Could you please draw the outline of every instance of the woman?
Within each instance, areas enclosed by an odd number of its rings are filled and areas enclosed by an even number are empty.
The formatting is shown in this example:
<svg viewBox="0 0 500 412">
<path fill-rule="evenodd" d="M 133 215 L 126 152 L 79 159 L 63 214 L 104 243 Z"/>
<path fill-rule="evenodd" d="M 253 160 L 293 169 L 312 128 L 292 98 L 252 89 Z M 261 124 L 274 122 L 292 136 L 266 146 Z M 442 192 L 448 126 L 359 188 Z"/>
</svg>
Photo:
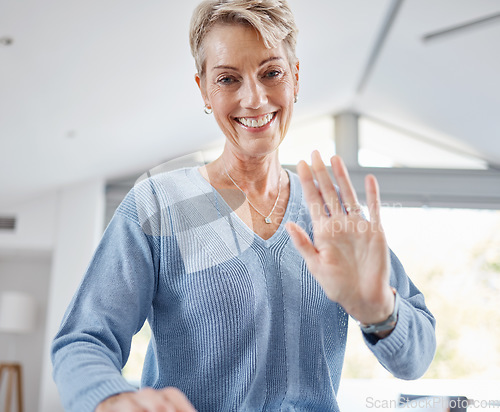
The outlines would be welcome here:
<svg viewBox="0 0 500 412">
<path fill-rule="evenodd" d="M 210 0 L 202 2 L 194 13 L 191 30 L 191 45 L 198 72 L 196 79 L 208 114 L 212 112 L 227 140 L 221 157 L 204 167 L 182 169 L 155 176 L 138 184 L 121 204 L 107 230 L 53 344 L 54 375 L 66 408 L 72 411 L 192 411 L 195 406 L 199 411 L 338 410 L 336 399 L 345 348 L 348 314 L 360 321 L 366 343 L 380 362 L 395 375 L 407 379 L 417 378 L 426 371 L 435 351 L 434 319 L 425 306 L 423 296 L 410 281 L 396 257 L 388 250 L 380 222 L 380 199 L 375 177 L 366 178 L 367 201 L 371 213 L 369 222 L 361 216 L 357 198 L 342 161 L 336 156 L 330 160 L 339 189 L 337 193 L 318 152 L 312 154 L 312 169 L 303 161 L 297 166 L 299 177 L 280 168 L 277 149 L 286 135 L 299 89 L 299 65 L 295 53 L 296 27 L 287 3 L 279 0 Z M 129 353 L 131 337 L 148 318 L 153 333 L 145 363 L 142 383 L 147 389 L 136 391 L 119 375 Z"/>
</svg>

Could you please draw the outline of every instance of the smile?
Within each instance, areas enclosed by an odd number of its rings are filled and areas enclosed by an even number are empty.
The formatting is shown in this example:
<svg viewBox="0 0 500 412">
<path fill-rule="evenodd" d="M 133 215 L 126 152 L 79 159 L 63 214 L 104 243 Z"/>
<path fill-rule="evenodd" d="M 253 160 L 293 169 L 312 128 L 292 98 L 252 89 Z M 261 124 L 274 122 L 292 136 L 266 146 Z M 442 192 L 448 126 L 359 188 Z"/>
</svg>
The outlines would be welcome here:
<svg viewBox="0 0 500 412">
<path fill-rule="evenodd" d="M 272 121 L 276 114 L 276 112 L 272 113 L 270 113 L 265 115 L 260 118 L 247 118 L 245 117 L 235 118 L 236 121 L 240 123 L 244 126 L 251 128 L 260 128 L 266 125 Z"/>
</svg>

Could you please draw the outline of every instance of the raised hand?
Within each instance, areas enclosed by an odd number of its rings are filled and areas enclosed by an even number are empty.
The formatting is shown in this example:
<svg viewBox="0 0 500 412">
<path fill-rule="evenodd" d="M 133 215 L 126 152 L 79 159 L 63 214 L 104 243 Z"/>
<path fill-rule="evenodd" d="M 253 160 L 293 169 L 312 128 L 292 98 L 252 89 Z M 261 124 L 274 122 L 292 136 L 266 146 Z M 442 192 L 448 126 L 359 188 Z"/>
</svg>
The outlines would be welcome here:
<svg viewBox="0 0 500 412">
<path fill-rule="evenodd" d="M 338 303 L 352 316 L 364 324 L 381 322 L 388 318 L 394 309 L 394 294 L 389 284 L 390 262 L 388 248 L 380 220 L 380 201 L 378 183 L 373 175 L 368 175 L 365 180 L 365 185 L 370 219 L 366 220 L 362 215 L 355 191 L 352 185 L 346 168 L 340 157 L 334 155 L 331 160 L 333 173 L 340 192 L 340 198 L 319 153 L 315 151 L 312 155 L 312 169 L 304 162 L 298 163 L 297 170 L 313 222 L 314 244 L 304 230 L 295 223 L 287 223 L 287 229 L 296 247 L 305 260 L 308 267 L 324 290 L 328 298 Z"/>
<path fill-rule="evenodd" d="M 127 392 L 112 396 L 100 403 L 94 412 L 196 412 L 196 411 L 185 395 L 177 388 L 170 387 L 159 390 L 155 390 L 150 388 L 146 388 L 136 392 Z"/>
</svg>

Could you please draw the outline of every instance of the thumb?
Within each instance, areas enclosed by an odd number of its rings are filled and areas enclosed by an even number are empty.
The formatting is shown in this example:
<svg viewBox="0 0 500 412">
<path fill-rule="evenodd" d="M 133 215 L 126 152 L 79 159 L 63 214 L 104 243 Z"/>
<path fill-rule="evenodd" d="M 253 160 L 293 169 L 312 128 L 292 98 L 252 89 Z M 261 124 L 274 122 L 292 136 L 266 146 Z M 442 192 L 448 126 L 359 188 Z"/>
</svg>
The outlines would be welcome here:
<svg viewBox="0 0 500 412">
<path fill-rule="evenodd" d="M 316 259 L 317 251 L 311 240 L 306 232 L 298 225 L 296 223 L 288 222 L 285 227 L 291 238 L 294 245 L 299 252 L 307 263 L 311 263 Z"/>
</svg>

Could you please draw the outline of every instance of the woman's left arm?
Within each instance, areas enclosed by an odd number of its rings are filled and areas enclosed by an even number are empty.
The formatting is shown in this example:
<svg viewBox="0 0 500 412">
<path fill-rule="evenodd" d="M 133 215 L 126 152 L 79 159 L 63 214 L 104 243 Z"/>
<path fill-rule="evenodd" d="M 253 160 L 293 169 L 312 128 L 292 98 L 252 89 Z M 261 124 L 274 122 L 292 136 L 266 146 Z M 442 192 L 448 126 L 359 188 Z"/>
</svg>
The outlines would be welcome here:
<svg viewBox="0 0 500 412">
<path fill-rule="evenodd" d="M 380 200 L 378 184 L 374 176 L 368 175 L 365 180 L 369 221 L 362 216 L 356 194 L 342 160 L 336 155 L 331 160 L 333 173 L 338 186 L 337 190 L 318 152 L 314 152 L 312 158 L 312 169 L 304 162 L 299 163 L 297 170 L 301 181 L 313 224 L 314 244 L 303 229 L 293 223 L 288 223 L 287 228 L 296 247 L 305 260 L 310 271 L 321 285 L 329 299 L 338 303 L 353 317 L 363 324 L 376 324 L 387 320 L 395 309 L 395 296 L 391 283 L 401 296 L 396 325 L 392 331 L 366 337 L 368 344 L 381 363 L 397 377 L 409 379 L 416 378 L 423 374 L 432 360 L 435 350 L 434 319 L 425 306 L 423 296 L 409 280 L 397 258 L 389 251 L 380 219 Z"/>
<path fill-rule="evenodd" d="M 395 376 L 402 379 L 415 379 L 420 377 L 425 373 L 433 359 L 436 347 L 435 332 L 435 319 L 426 306 L 423 294 L 416 287 L 406 274 L 402 265 L 394 253 L 390 252 L 391 271 L 390 280 L 391 285 L 395 287 L 401 297 L 400 301 L 396 326 L 388 336 L 382 339 L 370 334 L 363 334 L 365 341 L 369 348 L 375 355 L 381 364 Z"/>
</svg>

